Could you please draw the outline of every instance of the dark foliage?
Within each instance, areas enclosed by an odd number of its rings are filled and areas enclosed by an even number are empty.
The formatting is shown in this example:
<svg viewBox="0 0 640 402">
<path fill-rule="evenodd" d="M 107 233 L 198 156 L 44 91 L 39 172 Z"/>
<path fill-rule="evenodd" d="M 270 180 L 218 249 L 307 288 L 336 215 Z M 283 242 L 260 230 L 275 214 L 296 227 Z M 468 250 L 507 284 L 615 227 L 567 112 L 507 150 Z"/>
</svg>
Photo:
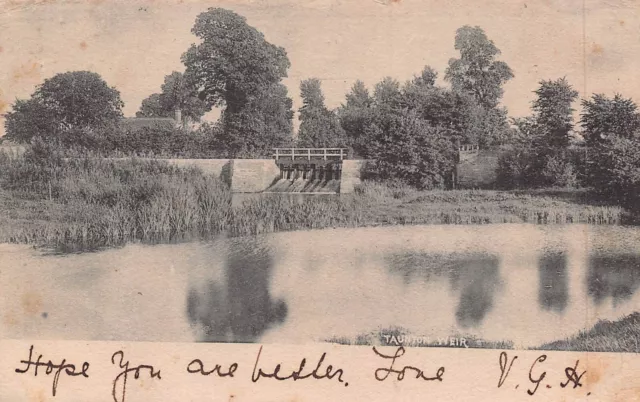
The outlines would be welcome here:
<svg viewBox="0 0 640 402">
<path fill-rule="evenodd" d="M 371 173 L 382 179 L 398 180 L 420 189 L 426 189 L 445 188 L 450 186 L 456 153 L 455 146 L 444 130 L 430 125 L 414 112 L 409 111 L 394 115 L 376 125 L 378 131 L 375 136 L 376 140 L 373 144 L 371 153 L 374 160 Z"/>
<path fill-rule="evenodd" d="M 614 137 L 607 142 L 591 148 L 586 163 L 588 171 L 588 183 L 596 192 L 609 199 L 636 210 L 640 210 L 640 205 L 637 200 L 640 195 L 640 151 L 640 141 L 635 138 L 628 138 Z"/>
<path fill-rule="evenodd" d="M 6 138 L 21 143 L 29 143 L 32 138 L 39 136 L 57 136 L 73 130 L 87 130 L 104 127 L 111 127 L 116 125 L 122 116 L 121 110 L 123 103 L 117 90 L 109 86 L 98 74 L 87 71 L 75 71 L 58 74 L 44 81 L 36 90 L 28 100 L 17 100 L 13 106 L 12 111 L 6 114 Z"/>
<path fill-rule="evenodd" d="M 594 94 L 591 99 L 586 99 L 582 101 L 583 111 L 581 117 L 581 124 L 584 129 L 584 136 L 587 144 L 592 145 L 600 144 L 607 141 L 613 137 L 632 138 L 638 135 L 640 128 L 640 116 L 637 110 L 637 106 L 632 99 L 623 98 L 620 94 L 615 94 L 614 98 L 609 98 L 602 94 Z"/>
</svg>

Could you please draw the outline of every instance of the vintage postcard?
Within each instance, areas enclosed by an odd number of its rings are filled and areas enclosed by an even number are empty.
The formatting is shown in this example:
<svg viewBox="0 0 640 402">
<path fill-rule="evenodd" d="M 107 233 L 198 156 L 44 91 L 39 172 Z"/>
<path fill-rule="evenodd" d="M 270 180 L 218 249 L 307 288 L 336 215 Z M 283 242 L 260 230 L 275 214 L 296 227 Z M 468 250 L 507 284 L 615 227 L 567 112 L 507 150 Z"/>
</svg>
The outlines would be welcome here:
<svg viewBox="0 0 640 402">
<path fill-rule="evenodd" d="M 491 400 L 640 401 L 640 82 L 636 71 L 640 58 L 640 2 L 628 0 L 455 0 L 447 2 L 408 0 L 86 0 L 0 0 L 0 401 L 295 401 Z"/>
</svg>

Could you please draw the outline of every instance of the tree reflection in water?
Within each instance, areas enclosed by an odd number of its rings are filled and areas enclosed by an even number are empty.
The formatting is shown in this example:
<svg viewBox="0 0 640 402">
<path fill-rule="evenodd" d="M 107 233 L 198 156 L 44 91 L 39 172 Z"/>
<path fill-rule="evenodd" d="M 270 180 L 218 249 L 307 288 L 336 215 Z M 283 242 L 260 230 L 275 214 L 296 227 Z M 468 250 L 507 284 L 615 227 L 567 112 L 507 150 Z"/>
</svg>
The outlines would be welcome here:
<svg viewBox="0 0 640 402">
<path fill-rule="evenodd" d="M 460 289 L 460 299 L 456 311 L 456 319 L 458 324 L 463 328 L 477 327 L 493 307 L 493 302 L 496 290 L 500 289 L 502 285 L 502 281 L 499 274 L 499 259 L 495 256 L 482 254 L 478 254 L 468 258 L 458 259 L 454 261 L 455 265 L 451 272 L 450 281 L 453 289 Z"/>
<path fill-rule="evenodd" d="M 567 256 L 562 252 L 550 252 L 540 257 L 538 263 L 539 280 L 538 301 L 541 307 L 547 310 L 552 310 L 560 313 L 567 308 L 569 287 L 567 275 Z"/>
<path fill-rule="evenodd" d="M 640 285 L 640 256 L 633 254 L 604 254 L 591 256 L 589 260 L 589 269 L 587 277 L 589 294 L 596 304 L 600 304 L 607 298 L 611 298 L 615 306 L 631 297 L 636 291 Z"/>
<path fill-rule="evenodd" d="M 460 292 L 460 298 L 456 311 L 457 324 L 464 328 L 478 326 L 493 306 L 494 294 L 501 286 L 502 282 L 499 273 L 499 260 L 497 256 L 484 253 L 453 253 L 449 254 L 433 253 L 394 253 L 385 257 L 389 271 L 402 277 L 406 285 L 417 279 L 429 282 L 442 281 L 448 280 L 452 290 Z"/>
<path fill-rule="evenodd" d="M 273 268 L 273 259 L 268 249 L 261 247 L 257 240 L 234 244 L 230 249 L 225 268 L 225 283 L 211 280 L 201 289 L 192 287 L 189 292 L 187 303 L 187 309 L 189 320 L 200 327 L 203 333 L 201 341 L 210 342 L 255 342 L 271 326 L 284 322 L 287 314 L 287 306 L 283 300 L 273 300 L 269 291 L 269 283 Z"/>
</svg>

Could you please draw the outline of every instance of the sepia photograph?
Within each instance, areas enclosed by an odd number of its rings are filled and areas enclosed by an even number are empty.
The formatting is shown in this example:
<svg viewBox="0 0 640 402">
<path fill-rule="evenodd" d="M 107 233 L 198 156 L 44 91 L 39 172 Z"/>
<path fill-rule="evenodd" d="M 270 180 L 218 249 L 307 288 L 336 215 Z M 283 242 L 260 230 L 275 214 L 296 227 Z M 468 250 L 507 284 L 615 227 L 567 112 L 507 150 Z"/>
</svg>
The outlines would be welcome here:
<svg viewBox="0 0 640 402">
<path fill-rule="evenodd" d="M 488 0 L 484 1 L 350 0 L 0 1 L 0 339 L 11 340 L 357 345 L 436 348 L 640 353 L 640 92 L 637 68 L 640 59 L 640 6 L 631 0 Z"/>
</svg>

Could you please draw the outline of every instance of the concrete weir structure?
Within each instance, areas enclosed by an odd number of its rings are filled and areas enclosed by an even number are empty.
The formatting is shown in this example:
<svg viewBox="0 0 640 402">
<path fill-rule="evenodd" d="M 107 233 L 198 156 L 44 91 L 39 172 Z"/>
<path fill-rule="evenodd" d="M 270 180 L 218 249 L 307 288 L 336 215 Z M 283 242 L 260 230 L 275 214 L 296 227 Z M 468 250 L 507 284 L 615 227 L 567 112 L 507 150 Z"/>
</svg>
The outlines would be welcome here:
<svg viewBox="0 0 640 402">
<path fill-rule="evenodd" d="M 347 150 L 339 148 L 276 148 L 273 159 L 163 159 L 171 164 L 180 167 L 196 166 L 207 174 L 213 174 L 228 184 L 234 193 L 281 193 L 344 194 L 352 193 L 361 182 L 365 168 L 370 160 L 347 159 Z M 498 150 L 482 150 L 476 145 L 464 145 L 459 147 L 453 178 L 454 188 L 492 188 L 495 183 L 499 154 Z"/>
<path fill-rule="evenodd" d="M 217 176 L 230 186 L 232 192 L 241 193 L 256 193 L 265 191 L 280 175 L 280 171 L 273 159 L 163 159 L 167 162 L 172 165 L 183 168 L 194 167 L 200 169 L 203 173 Z"/>
<path fill-rule="evenodd" d="M 319 149 L 305 148 L 291 148 L 283 149 L 279 148 L 275 150 L 274 159 L 165 159 L 168 163 L 180 167 L 197 167 L 207 174 L 212 174 L 220 178 L 230 186 L 232 193 L 305 193 L 322 194 L 351 193 L 361 180 L 361 173 L 366 161 L 346 159 L 346 150 L 337 148 L 323 148 Z"/>
</svg>

